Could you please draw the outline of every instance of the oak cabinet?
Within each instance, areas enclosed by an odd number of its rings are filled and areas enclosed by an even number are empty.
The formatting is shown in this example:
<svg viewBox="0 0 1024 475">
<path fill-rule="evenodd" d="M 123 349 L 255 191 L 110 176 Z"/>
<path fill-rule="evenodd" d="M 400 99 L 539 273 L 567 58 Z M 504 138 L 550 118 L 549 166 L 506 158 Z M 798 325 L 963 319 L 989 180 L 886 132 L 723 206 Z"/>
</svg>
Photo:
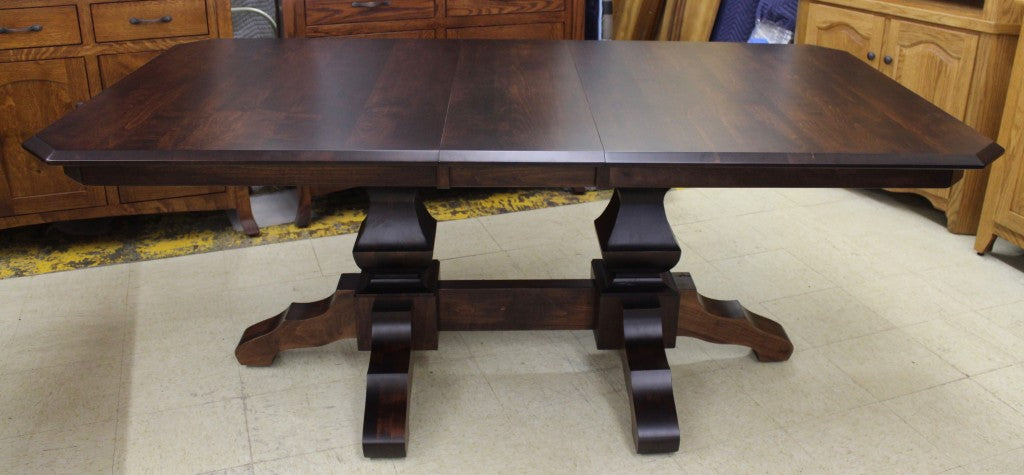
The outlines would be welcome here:
<svg viewBox="0 0 1024 475">
<path fill-rule="evenodd" d="M 990 251 L 997 236 L 1003 238 L 1020 247 L 1024 247 L 1024 47 L 1018 47 L 1011 77 L 1011 85 L 1007 95 L 1006 106 L 998 138 L 998 142 L 1005 147 L 1006 153 L 992 165 L 983 211 L 974 248 L 980 253 Z"/>
<path fill-rule="evenodd" d="M 987 136 L 994 138 L 997 134 L 1021 17 L 1021 7 L 1009 0 L 991 0 L 969 5 L 931 1 L 912 2 L 907 0 L 800 0 L 796 42 L 824 46 L 849 52 Z M 989 170 L 965 171 L 961 179 L 948 188 L 934 189 L 894 189 L 890 191 L 913 192 L 926 198 L 937 208 L 945 211 L 948 230 L 961 234 L 972 234 L 977 230 Z"/>
<path fill-rule="evenodd" d="M 48 166 L 21 148 L 23 141 L 59 118 L 78 104 L 101 92 L 174 45 L 205 39 L 232 36 L 228 0 L 3 0 L 0 4 L 0 25 L 5 31 L 0 37 L 0 229 L 47 222 L 130 214 L 227 209 L 238 209 L 248 234 L 259 233 L 248 213 L 248 189 L 240 187 L 110 187 L 83 186 L 66 177 L 60 168 Z"/>
<path fill-rule="evenodd" d="M 281 31 L 284 37 L 315 37 L 332 36 L 359 37 L 517 39 L 583 39 L 583 0 L 371 0 L 363 1 L 341 0 L 280 0 Z"/>
<path fill-rule="evenodd" d="M 107 198 L 102 188 L 83 186 L 66 177 L 60 168 L 48 166 L 21 148 L 22 141 L 51 123 L 73 108 L 76 103 L 87 100 L 90 94 L 84 58 L 68 58 L 38 61 L 23 61 L 0 65 L 0 119 L 0 143 L 0 174 L 3 182 L 0 186 L 0 206 L 0 216 L 7 216 L 104 205 Z M 27 107 L 19 98 L 32 98 L 33 103 Z"/>
</svg>

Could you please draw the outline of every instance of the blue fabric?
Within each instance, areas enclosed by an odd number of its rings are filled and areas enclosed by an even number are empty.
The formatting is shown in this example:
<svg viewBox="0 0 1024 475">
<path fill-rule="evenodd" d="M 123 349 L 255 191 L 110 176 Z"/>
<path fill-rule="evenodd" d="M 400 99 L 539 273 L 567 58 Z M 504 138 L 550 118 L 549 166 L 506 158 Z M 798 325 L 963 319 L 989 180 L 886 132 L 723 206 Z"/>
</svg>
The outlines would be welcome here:
<svg viewBox="0 0 1024 475">
<path fill-rule="evenodd" d="M 788 30 L 795 31 L 796 27 L 797 7 L 797 0 L 759 0 L 756 9 L 755 18 L 765 21 L 769 21 L 779 25 Z"/>
<path fill-rule="evenodd" d="M 711 41 L 740 42 L 747 42 L 754 27 L 756 18 L 774 22 L 791 31 L 795 31 L 797 11 L 797 0 L 722 0 L 711 36 Z"/>
<path fill-rule="evenodd" d="M 711 41 L 738 42 L 746 42 L 754 27 L 758 0 L 722 0 L 711 36 Z"/>
</svg>

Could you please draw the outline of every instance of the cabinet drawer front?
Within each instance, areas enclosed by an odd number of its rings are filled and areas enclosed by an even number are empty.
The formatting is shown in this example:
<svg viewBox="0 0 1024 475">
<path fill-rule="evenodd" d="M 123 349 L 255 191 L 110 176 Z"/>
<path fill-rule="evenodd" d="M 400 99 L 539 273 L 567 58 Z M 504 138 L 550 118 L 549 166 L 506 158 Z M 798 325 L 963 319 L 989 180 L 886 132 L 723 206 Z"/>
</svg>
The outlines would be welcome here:
<svg viewBox="0 0 1024 475">
<path fill-rule="evenodd" d="M 448 29 L 446 33 L 448 39 L 527 39 L 556 40 L 565 38 L 563 23 L 532 23 L 520 25 L 502 25 L 453 28 Z"/>
<path fill-rule="evenodd" d="M 536 12 L 563 11 L 565 7 L 564 0 L 448 0 L 446 6 L 446 12 L 448 16 L 468 16 Z"/>
<path fill-rule="evenodd" d="M 7 9 L 0 9 L 0 28 L 4 28 L 5 33 L 0 34 L 0 49 L 8 49 L 80 44 L 81 38 L 77 10 L 76 6 L 59 6 L 57 7 Z"/>
<path fill-rule="evenodd" d="M 207 35 L 209 31 L 205 0 L 149 0 L 134 2 L 98 3 L 91 5 L 96 42 L 106 42 L 185 36 Z"/>
<path fill-rule="evenodd" d="M 308 25 L 320 25 L 369 21 L 415 19 L 433 18 L 435 14 L 435 7 L 434 0 L 306 0 L 306 21 Z"/>
</svg>

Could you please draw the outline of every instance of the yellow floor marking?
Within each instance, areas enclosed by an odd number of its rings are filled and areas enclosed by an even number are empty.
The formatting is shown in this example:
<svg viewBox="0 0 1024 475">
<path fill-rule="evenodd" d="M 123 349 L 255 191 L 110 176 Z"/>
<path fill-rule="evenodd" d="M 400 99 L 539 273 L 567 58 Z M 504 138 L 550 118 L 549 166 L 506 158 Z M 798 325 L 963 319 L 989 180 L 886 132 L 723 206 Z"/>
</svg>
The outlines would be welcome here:
<svg viewBox="0 0 1024 475">
<path fill-rule="evenodd" d="M 99 237 L 73 237 L 58 233 L 49 233 L 47 224 L 0 231 L 0 279 L 129 262 L 156 259 L 356 232 L 365 215 L 361 204 L 353 202 L 353 193 L 336 198 L 317 199 L 316 217 L 310 227 L 303 229 L 290 224 L 263 227 L 259 237 L 250 238 L 232 229 L 221 213 L 183 213 L 167 215 L 119 218 L 113 222 L 111 231 Z M 488 190 L 430 192 L 425 200 L 428 211 L 440 221 L 454 220 L 593 201 L 610 197 L 610 191 L 592 191 L 579 195 L 563 190 L 525 189 L 496 191 Z"/>
</svg>

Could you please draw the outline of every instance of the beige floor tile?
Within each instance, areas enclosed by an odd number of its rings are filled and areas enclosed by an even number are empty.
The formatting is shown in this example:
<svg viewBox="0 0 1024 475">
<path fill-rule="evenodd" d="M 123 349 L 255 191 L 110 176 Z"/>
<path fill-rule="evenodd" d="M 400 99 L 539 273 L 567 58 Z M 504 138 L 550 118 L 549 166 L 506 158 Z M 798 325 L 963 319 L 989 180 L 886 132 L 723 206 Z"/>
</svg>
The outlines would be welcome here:
<svg viewBox="0 0 1024 475">
<path fill-rule="evenodd" d="M 125 317 L 124 308 L 102 315 L 91 315 L 76 317 L 52 317 L 44 315 L 24 315 L 19 323 L 12 339 L 8 344 L 4 372 L 21 371 L 50 366 L 57 366 L 75 363 L 106 360 L 120 360 L 123 353 L 126 332 L 129 324 Z"/>
<path fill-rule="evenodd" d="M 784 326 L 788 335 L 798 337 L 810 347 L 816 347 L 873 333 L 894 327 L 891 323 L 874 312 L 840 288 L 832 288 L 791 297 L 768 301 L 763 303 L 773 317 Z"/>
<path fill-rule="evenodd" d="M 989 320 L 1001 327 L 1008 327 L 1016 324 L 1020 324 L 1024 323 L 1024 300 L 1012 303 L 983 309 L 978 311 Z"/>
<path fill-rule="evenodd" d="M 880 401 L 922 390 L 955 380 L 964 378 L 964 374 L 943 360 L 913 339 L 913 335 L 907 331 L 895 329 L 832 344 L 823 348 L 824 353 L 830 361 L 844 371 L 858 384 Z"/>
<path fill-rule="evenodd" d="M 0 375 L 0 422 L 0 438 L 50 431 L 66 430 L 87 424 L 110 420 L 115 418 L 119 380 L 120 359 L 101 361 L 54 366 Z"/>
<path fill-rule="evenodd" d="M 439 222 L 437 228 L 435 239 L 434 258 L 439 259 L 449 259 L 498 252 L 502 250 L 487 231 L 479 219 L 464 219 L 460 220 Z"/>
<path fill-rule="evenodd" d="M 272 252 L 265 252 L 260 246 L 223 251 L 226 255 L 225 262 L 229 268 L 225 281 L 219 287 L 224 288 L 241 288 L 306 279 L 323 276 L 311 239 L 275 244 Z"/>
<path fill-rule="evenodd" d="M 847 200 L 857 199 L 861 196 L 854 190 L 829 188 L 783 188 L 773 190 L 799 206 L 811 206 Z"/>
<path fill-rule="evenodd" d="M 232 399 L 203 405 L 154 413 L 121 415 L 125 419 L 120 423 L 115 468 L 115 473 L 194 473 L 207 472 L 225 467 L 241 466 L 250 463 L 250 450 L 246 432 L 245 410 L 241 399 Z"/>
<path fill-rule="evenodd" d="M 972 380 L 961 380 L 888 401 L 884 403 L 945 455 L 960 465 L 974 462 L 1003 453 L 1009 450 L 1024 446 L 1024 414 L 1015 411 Z"/>
<path fill-rule="evenodd" d="M 543 349 L 520 351 L 508 351 L 494 355 L 475 357 L 476 363 L 493 390 L 495 396 L 504 408 L 511 413 L 528 413 L 534 411 L 537 407 L 560 403 L 567 400 L 586 399 L 605 392 L 612 392 L 613 388 L 608 385 L 599 373 L 586 371 L 577 372 L 564 354 Z"/>
<path fill-rule="evenodd" d="M 695 190 L 705 197 L 718 216 L 738 216 L 771 210 L 792 207 L 797 205 L 780 193 L 777 189 L 761 188 L 742 189 L 732 188 L 700 188 Z"/>
<path fill-rule="evenodd" d="M 80 426 L 71 429 L 33 434 L 3 440 L 0 444 L 0 471 L 7 474 L 41 474 L 45 473 L 90 474 L 111 473 L 113 466 L 113 459 L 115 444 L 115 424 L 112 420 Z"/>
<path fill-rule="evenodd" d="M 22 317 L 73 317 L 77 318 L 111 316 L 123 317 L 125 308 L 128 285 L 129 265 L 116 265 L 36 276 L 31 291 L 21 310 Z"/>
<path fill-rule="evenodd" d="M 252 468 L 255 475 L 330 474 L 344 475 L 353 474 L 389 474 L 396 473 L 394 462 L 390 459 L 368 459 L 363 457 L 360 444 L 346 447 L 305 454 L 254 464 Z"/>
<path fill-rule="evenodd" d="M 781 249 L 790 246 L 796 246 L 805 241 L 810 241 L 811 231 L 800 222 L 800 214 L 790 209 L 780 209 L 736 216 L 727 216 L 700 222 L 683 224 L 673 227 L 678 240 L 684 243 L 705 260 L 712 261 Z"/>
<path fill-rule="evenodd" d="M 744 256 L 738 258 L 715 261 L 712 265 L 734 282 L 757 303 L 829 288 L 836 286 L 828 278 L 812 270 L 800 262 L 785 250 L 779 250 Z"/>
<path fill-rule="evenodd" d="M 246 414 L 254 463 L 353 445 L 360 443 L 365 396 L 365 377 L 298 387 L 292 389 L 246 398 Z"/>
<path fill-rule="evenodd" d="M 862 244 L 855 239 L 851 239 L 837 233 L 827 234 L 816 231 L 808 234 L 807 238 L 797 242 L 787 243 L 787 248 L 793 256 L 813 270 L 828 277 L 832 281 L 845 287 L 876 281 L 908 272 L 905 268 L 898 264 L 875 256 L 865 251 Z"/>
<path fill-rule="evenodd" d="M 780 428 L 771 416 L 770 411 L 758 404 L 744 392 L 740 381 L 736 379 L 736 374 L 728 370 L 717 371 L 678 376 L 673 375 L 673 386 L 682 439 L 686 441 L 686 447 L 693 449 L 701 448 L 735 439 L 767 433 Z"/>
<path fill-rule="evenodd" d="M 359 352 L 356 348 L 355 339 L 336 342 L 316 348 L 290 350 L 280 353 L 270 367 L 239 367 L 243 393 L 247 396 L 253 396 L 288 390 L 304 386 L 319 385 L 341 381 L 349 381 L 365 375 L 368 366 L 369 352 Z"/>
<path fill-rule="evenodd" d="M 771 363 L 759 363 L 753 362 L 728 369 L 746 394 L 763 408 L 765 412 L 785 427 L 811 420 L 845 412 L 851 409 L 876 402 L 873 396 L 854 382 L 849 376 L 828 360 L 820 349 L 798 350 L 787 362 Z"/>
<path fill-rule="evenodd" d="M 994 324 L 979 313 L 969 312 L 944 318 L 950 325 L 965 333 L 978 338 L 994 348 L 1005 353 L 1015 361 L 1024 362 L 1024 335 L 1019 334 L 1014 331 L 1014 326 L 1002 327 Z"/>
<path fill-rule="evenodd" d="M 1017 475 L 1024 473 L 1024 446 L 988 459 L 966 465 L 963 468 L 966 474 L 994 474 Z"/>
<path fill-rule="evenodd" d="M 919 276 L 912 274 L 905 274 L 842 287 L 850 294 L 857 298 L 869 308 L 895 325 L 901 327 L 942 317 L 960 314 L 969 311 L 968 307 L 950 294 L 932 286 Z"/>
<path fill-rule="evenodd" d="M 200 405 L 242 397 L 242 386 L 239 374 L 239 366 L 232 353 L 216 346 L 202 346 L 190 345 L 176 348 L 169 348 L 159 351 L 147 351 L 129 355 L 124 363 L 119 405 L 123 409 L 135 414 L 141 414 Z"/>
<path fill-rule="evenodd" d="M 692 451 L 685 447 L 673 459 L 684 473 L 697 473 L 720 474 L 728 473 L 771 474 L 822 473 L 823 469 L 790 435 L 781 430 L 778 430 L 752 437 L 744 437 Z"/>
<path fill-rule="evenodd" d="M 169 258 L 137 262 L 129 265 L 129 287 L 131 291 L 146 294 L 184 294 L 197 291 L 208 291 L 212 289 L 226 289 L 227 276 L 232 270 L 225 251 L 220 251 Z M 273 252 L 275 247 L 261 248 L 262 252 Z"/>
<path fill-rule="evenodd" d="M 356 237 L 355 233 L 314 239 L 310 241 L 322 274 L 327 275 L 359 272 L 359 268 L 355 263 L 352 253 Z"/>
<path fill-rule="evenodd" d="M 816 420 L 785 429 L 822 468 L 811 473 L 936 473 L 958 466 L 945 453 L 933 445 L 883 404 L 874 404 L 854 409 L 838 416 Z"/>
<path fill-rule="evenodd" d="M 528 278 L 515 263 L 506 251 L 445 260 L 440 263 L 439 275 L 441 279 L 452 280 L 479 279 L 523 279 Z"/>
<path fill-rule="evenodd" d="M 977 258 L 983 261 L 971 267 L 957 266 L 948 266 L 936 268 L 921 274 L 924 279 L 935 287 L 955 297 L 972 309 L 977 310 L 1019 302 L 1024 298 L 1024 274 L 990 256 Z"/>
<path fill-rule="evenodd" d="M 590 216 L 587 208 L 580 209 L 575 206 L 564 206 L 478 218 L 484 227 L 501 249 L 511 250 L 548 245 L 564 241 L 595 240 L 591 222 L 597 215 Z M 527 233 L 523 230 L 528 229 L 531 231 Z"/>
<path fill-rule="evenodd" d="M 521 274 L 531 279 L 589 279 L 591 274 L 591 260 L 601 258 L 599 245 L 596 240 L 567 241 L 545 246 L 524 248 L 506 251 Z"/>
<path fill-rule="evenodd" d="M 1024 415 L 1024 364 L 1017 364 L 1019 365 L 1004 368 L 994 371 L 976 376 L 972 379 L 1001 400 L 1012 407 L 1020 413 Z"/>
<path fill-rule="evenodd" d="M 937 319 L 905 328 L 906 332 L 911 335 L 917 341 L 965 374 L 970 375 L 975 375 L 1011 365 L 1016 361 L 1015 357 L 969 331 L 948 322 L 944 319 Z M 985 320 L 975 314 L 980 319 Z"/>
<path fill-rule="evenodd" d="M 254 473 L 252 464 L 248 464 L 240 466 L 206 472 L 202 475 L 251 475 Z"/>
</svg>

